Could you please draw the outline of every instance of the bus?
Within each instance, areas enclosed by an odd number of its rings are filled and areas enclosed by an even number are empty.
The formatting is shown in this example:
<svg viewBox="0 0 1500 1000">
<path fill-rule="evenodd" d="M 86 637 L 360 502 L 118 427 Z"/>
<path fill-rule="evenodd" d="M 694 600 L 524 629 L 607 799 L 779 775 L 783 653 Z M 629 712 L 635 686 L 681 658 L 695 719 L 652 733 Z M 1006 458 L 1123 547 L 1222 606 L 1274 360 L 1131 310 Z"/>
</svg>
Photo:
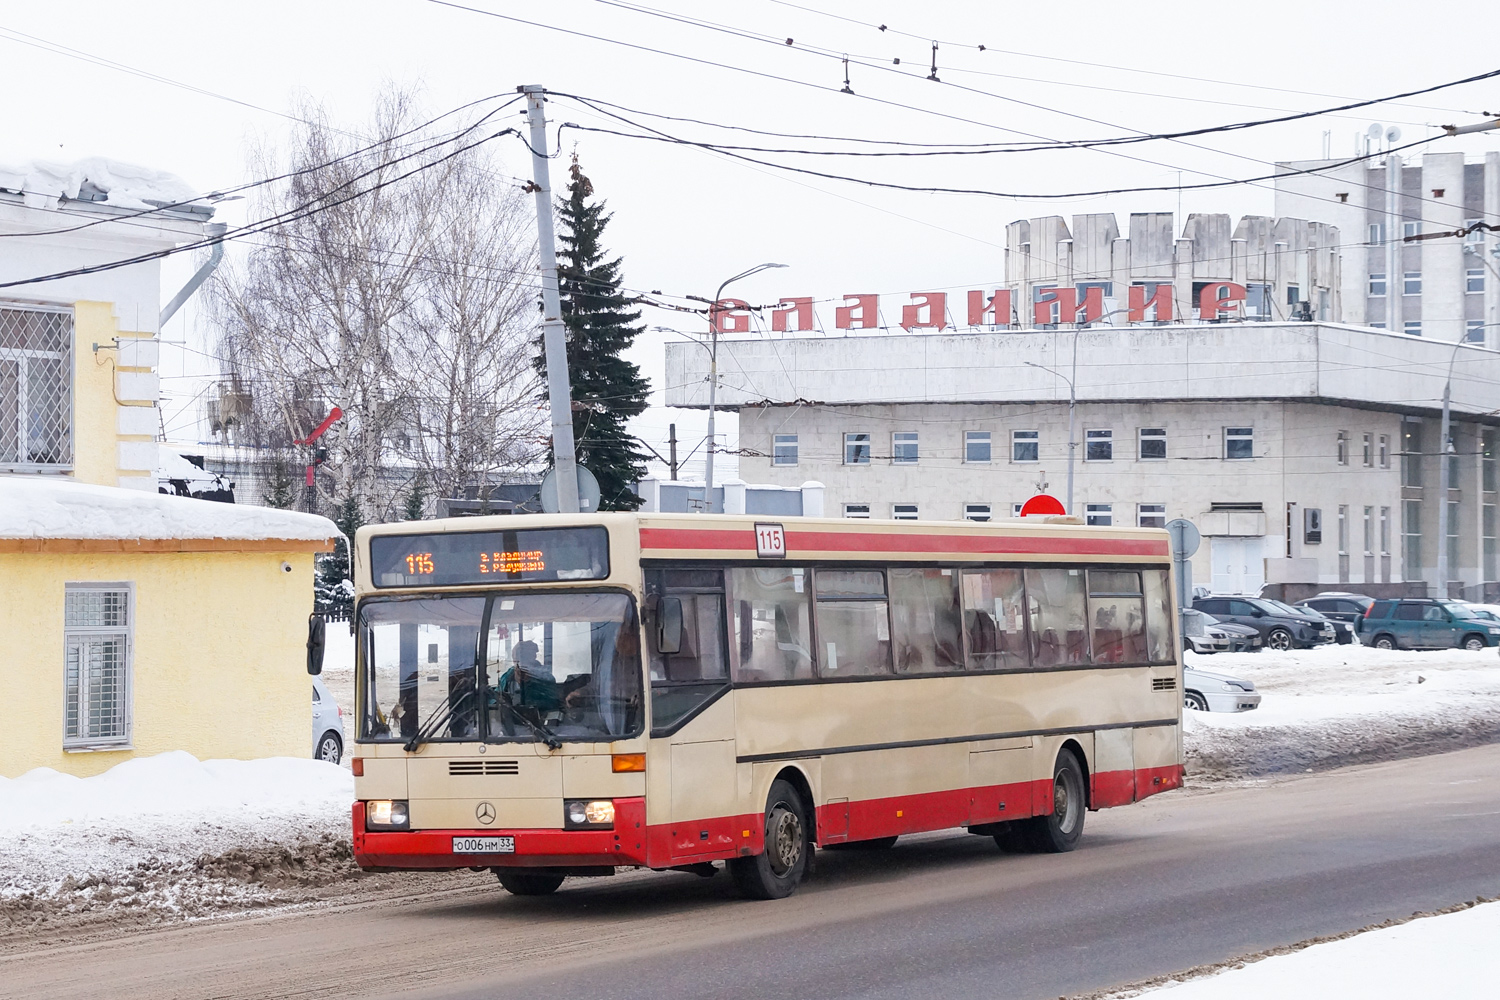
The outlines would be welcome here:
<svg viewBox="0 0 1500 1000">
<path fill-rule="evenodd" d="M 713 874 L 723 861 L 740 892 L 752 898 L 785 898 L 811 870 L 816 849 L 887 848 L 901 835 L 958 828 L 993 838 L 1003 851 L 1064 852 L 1078 844 L 1086 812 L 1129 803 L 1182 784 L 1180 657 L 1168 537 L 1163 530 L 1089 527 L 1070 517 L 950 523 L 693 514 L 602 513 L 590 515 L 515 515 L 387 524 L 358 529 L 354 558 L 357 727 L 352 849 L 365 870 L 491 869 L 511 894 L 546 895 L 569 877 L 609 875 L 631 867 Z"/>
</svg>

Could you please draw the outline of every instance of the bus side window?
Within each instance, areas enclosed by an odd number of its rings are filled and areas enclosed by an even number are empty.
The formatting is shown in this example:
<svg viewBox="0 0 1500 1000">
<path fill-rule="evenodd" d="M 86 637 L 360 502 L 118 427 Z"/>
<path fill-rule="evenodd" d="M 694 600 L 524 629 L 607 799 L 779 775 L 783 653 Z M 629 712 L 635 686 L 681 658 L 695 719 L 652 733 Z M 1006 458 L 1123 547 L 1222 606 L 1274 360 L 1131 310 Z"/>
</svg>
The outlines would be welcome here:
<svg viewBox="0 0 1500 1000">
<path fill-rule="evenodd" d="M 963 670 L 960 630 L 960 609 L 957 584 L 958 571 L 953 569 L 892 568 L 888 570 L 895 667 L 897 673 L 924 673 Z"/>
<path fill-rule="evenodd" d="M 736 602 L 735 639 L 740 654 L 735 679 L 737 684 L 812 679 L 810 590 L 807 570 L 802 567 L 758 567 L 728 569 L 731 598 Z"/>
<path fill-rule="evenodd" d="M 1018 569 L 995 569 L 964 572 L 962 585 L 965 628 L 969 643 L 969 668 L 975 670 L 1024 669 L 1029 664 L 1025 630 L 1022 571 Z"/>
<path fill-rule="evenodd" d="M 650 665 L 653 735 L 664 735 L 728 685 L 727 653 L 724 617 L 724 596 L 722 591 L 691 591 L 670 589 L 674 576 L 688 576 L 667 571 L 665 580 L 653 573 L 648 580 L 648 591 L 660 595 L 659 608 L 671 602 L 681 608 L 680 639 L 674 652 L 664 652 L 657 647 L 657 622 L 648 631 L 652 646 Z M 705 572 L 695 572 L 692 576 L 705 578 L 682 581 L 691 585 L 707 584 L 722 587 L 722 577 L 715 571 L 710 579 Z"/>
<path fill-rule="evenodd" d="M 1148 569 L 1143 571 L 1145 595 L 1147 635 L 1147 655 L 1152 663 L 1175 661 L 1176 656 L 1176 646 L 1173 639 L 1175 614 L 1172 605 L 1168 569 Z"/>
<path fill-rule="evenodd" d="M 818 673 L 824 679 L 889 674 L 891 670 L 890 618 L 883 573 L 878 570 L 818 570 L 815 575 L 817 627 L 819 650 Z"/>
<path fill-rule="evenodd" d="M 1101 664 L 1138 664 L 1147 662 L 1145 614 L 1139 571 L 1090 569 L 1088 573 L 1089 595 L 1088 605 L 1091 627 L 1093 662 Z"/>
<path fill-rule="evenodd" d="M 1034 665 L 1040 668 L 1088 663 L 1089 659 L 1084 576 L 1082 568 L 1029 568 L 1025 570 L 1025 578 Z"/>
</svg>

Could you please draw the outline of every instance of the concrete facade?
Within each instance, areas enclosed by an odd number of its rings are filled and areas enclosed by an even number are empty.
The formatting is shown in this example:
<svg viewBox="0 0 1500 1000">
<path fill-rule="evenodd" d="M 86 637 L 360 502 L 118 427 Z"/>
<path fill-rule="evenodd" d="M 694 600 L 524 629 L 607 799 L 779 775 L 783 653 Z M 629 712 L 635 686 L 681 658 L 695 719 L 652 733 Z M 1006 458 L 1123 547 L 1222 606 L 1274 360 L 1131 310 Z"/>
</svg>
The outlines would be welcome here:
<svg viewBox="0 0 1500 1000">
<path fill-rule="evenodd" d="M 1451 342 L 1463 339 L 1493 348 L 1500 347 L 1500 233 L 1479 231 L 1460 237 L 1449 236 L 1405 242 L 1404 237 L 1455 231 L 1479 222 L 1500 227 L 1500 152 L 1488 152 L 1478 162 L 1467 162 L 1464 153 L 1426 153 L 1409 164 L 1397 156 L 1327 169 L 1334 161 L 1297 161 L 1278 164 L 1275 211 L 1324 221 L 1341 231 L 1343 320 Z M 1392 199 L 1387 179 L 1390 160 L 1399 174 L 1399 190 Z M 1318 168 L 1317 174 L 1295 172 Z"/>
<path fill-rule="evenodd" d="M 1500 354 L 1339 325 L 1300 322 L 1184 325 L 1105 330 L 720 342 L 720 405 L 740 411 L 741 475 L 753 481 L 793 487 L 811 479 L 825 484 L 828 514 L 946 519 L 1007 516 L 1037 491 L 1066 497 L 1070 378 L 1077 387 L 1073 512 L 1118 525 L 1158 524 L 1177 516 L 1193 520 L 1208 537 L 1193 566 L 1196 581 L 1222 591 L 1255 592 L 1262 583 L 1435 584 L 1438 414 L 1449 358 L 1457 352 L 1453 385 L 1455 464 L 1450 584 L 1475 596 L 1497 580 L 1494 453 L 1500 401 Z M 703 352 L 668 346 L 669 405 L 702 406 L 706 392 Z"/>
</svg>

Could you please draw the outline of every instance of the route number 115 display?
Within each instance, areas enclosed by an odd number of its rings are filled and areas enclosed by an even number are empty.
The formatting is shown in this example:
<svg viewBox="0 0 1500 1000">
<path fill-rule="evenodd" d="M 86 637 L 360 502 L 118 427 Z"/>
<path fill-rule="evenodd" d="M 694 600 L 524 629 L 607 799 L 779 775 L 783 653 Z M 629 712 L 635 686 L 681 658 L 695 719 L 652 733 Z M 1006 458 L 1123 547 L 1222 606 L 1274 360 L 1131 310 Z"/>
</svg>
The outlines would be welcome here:
<svg viewBox="0 0 1500 1000">
<path fill-rule="evenodd" d="M 757 523 L 754 528 L 756 540 L 757 556 L 761 558 L 782 558 L 786 556 L 786 540 L 783 525 L 776 523 Z"/>
</svg>

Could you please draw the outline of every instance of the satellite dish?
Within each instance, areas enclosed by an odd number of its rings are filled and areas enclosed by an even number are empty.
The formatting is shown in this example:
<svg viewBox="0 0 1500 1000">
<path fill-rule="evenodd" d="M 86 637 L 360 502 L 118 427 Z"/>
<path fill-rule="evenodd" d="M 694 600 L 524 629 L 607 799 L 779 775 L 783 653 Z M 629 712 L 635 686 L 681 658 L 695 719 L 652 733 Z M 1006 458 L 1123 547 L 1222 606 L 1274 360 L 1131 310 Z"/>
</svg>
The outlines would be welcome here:
<svg viewBox="0 0 1500 1000">
<path fill-rule="evenodd" d="M 1373 123 L 1366 128 L 1366 137 L 1372 140 L 1379 140 L 1384 132 L 1383 126 L 1377 123 Z"/>
<path fill-rule="evenodd" d="M 1385 131 L 1385 139 L 1390 144 L 1394 144 L 1400 140 L 1402 133 L 1399 127 L 1393 126 Z"/>
<path fill-rule="evenodd" d="M 593 513 L 598 511 L 601 494 L 601 488 L 595 475 L 582 465 L 576 465 L 580 513 Z M 556 468 L 547 473 L 540 486 L 539 497 L 543 511 L 547 513 L 558 513 L 559 509 Z"/>
</svg>

